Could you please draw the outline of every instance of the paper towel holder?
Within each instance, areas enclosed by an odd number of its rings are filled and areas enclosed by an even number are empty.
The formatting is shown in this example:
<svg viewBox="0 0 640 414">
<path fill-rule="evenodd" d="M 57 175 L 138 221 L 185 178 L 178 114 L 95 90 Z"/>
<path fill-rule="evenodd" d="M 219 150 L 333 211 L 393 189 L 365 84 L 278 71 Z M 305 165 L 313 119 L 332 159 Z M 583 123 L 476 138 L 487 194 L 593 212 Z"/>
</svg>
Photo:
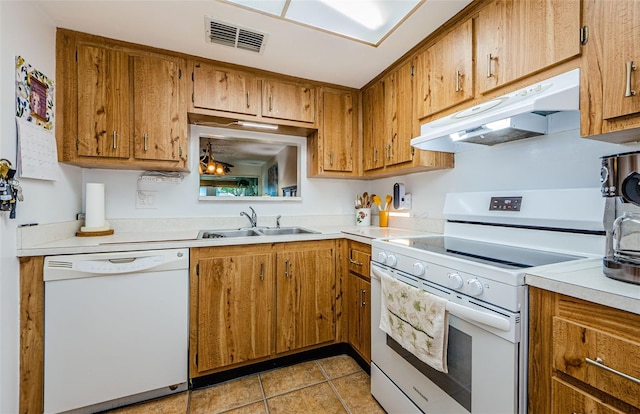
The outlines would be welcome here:
<svg viewBox="0 0 640 414">
<path fill-rule="evenodd" d="M 76 234 L 77 237 L 105 236 L 114 234 L 114 230 L 110 228 L 104 217 L 104 184 L 98 183 L 86 183 L 85 200 L 85 226 L 82 226 Z"/>
</svg>

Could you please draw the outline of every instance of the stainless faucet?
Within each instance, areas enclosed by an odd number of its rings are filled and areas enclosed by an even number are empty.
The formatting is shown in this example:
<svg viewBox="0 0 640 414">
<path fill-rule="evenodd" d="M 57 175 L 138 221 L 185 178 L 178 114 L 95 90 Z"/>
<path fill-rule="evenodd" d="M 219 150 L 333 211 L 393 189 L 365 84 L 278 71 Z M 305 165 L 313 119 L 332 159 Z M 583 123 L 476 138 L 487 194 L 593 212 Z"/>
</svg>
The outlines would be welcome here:
<svg viewBox="0 0 640 414">
<path fill-rule="evenodd" d="M 249 220 L 251 224 L 251 227 L 256 227 L 257 225 L 257 215 L 255 211 L 252 207 L 250 207 L 248 208 L 252 211 L 251 216 L 247 213 L 243 211 L 241 212 L 240 213 L 241 216 L 246 216 Z"/>
</svg>

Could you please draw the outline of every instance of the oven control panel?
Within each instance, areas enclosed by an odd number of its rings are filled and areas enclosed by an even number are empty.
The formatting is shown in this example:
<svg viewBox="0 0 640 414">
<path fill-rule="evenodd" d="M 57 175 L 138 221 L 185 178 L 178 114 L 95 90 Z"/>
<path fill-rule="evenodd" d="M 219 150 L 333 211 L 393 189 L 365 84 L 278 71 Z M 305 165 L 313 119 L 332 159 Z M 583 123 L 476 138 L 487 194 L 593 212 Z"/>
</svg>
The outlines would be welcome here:
<svg viewBox="0 0 640 414">
<path fill-rule="evenodd" d="M 491 197 L 489 209 L 491 212 L 496 210 L 501 211 L 520 211 L 522 200 L 522 196 L 516 196 L 512 197 Z"/>
<path fill-rule="evenodd" d="M 444 259 L 445 263 L 437 263 L 442 260 L 425 260 L 386 249 L 381 249 L 372 244 L 372 261 L 395 271 L 403 273 L 412 279 L 422 280 L 440 285 L 444 290 L 450 289 L 455 293 L 474 298 L 514 311 L 519 312 L 524 302 L 523 287 L 495 280 L 486 269 L 482 272 L 478 272 L 465 268 L 460 264 L 456 265 L 448 260 Z"/>
</svg>

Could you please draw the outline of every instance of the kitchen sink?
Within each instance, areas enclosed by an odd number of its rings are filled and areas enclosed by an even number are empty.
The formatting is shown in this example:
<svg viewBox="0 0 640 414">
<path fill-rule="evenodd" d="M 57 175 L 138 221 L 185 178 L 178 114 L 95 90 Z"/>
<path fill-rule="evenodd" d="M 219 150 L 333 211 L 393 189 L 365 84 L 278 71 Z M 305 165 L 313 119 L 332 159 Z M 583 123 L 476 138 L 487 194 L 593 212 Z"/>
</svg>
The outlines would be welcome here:
<svg viewBox="0 0 640 414">
<path fill-rule="evenodd" d="M 299 227 L 288 227 L 276 228 L 259 227 L 255 228 L 244 228 L 236 230 L 204 230 L 200 231 L 197 238 L 200 239 L 227 238 L 263 236 L 291 235 L 304 234 L 313 234 L 319 232 Z"/>
<path fill-rule="evenodd" d="M 272 228 L 262 229 L 258 231 L 266 236 L 283 235 L 307 234 L 313 234 L 318 232 L 299 227 L 284 227 L 280 228 Z"/>
<path fill-rule="evenodd" d="M 200 231 L 197 238 L 200 239 L 226 238 L 247 237 L 258 236 L 262 235 L 251 229 L 242 229 L 240 230 L 212 230 Z"/>
</svg>

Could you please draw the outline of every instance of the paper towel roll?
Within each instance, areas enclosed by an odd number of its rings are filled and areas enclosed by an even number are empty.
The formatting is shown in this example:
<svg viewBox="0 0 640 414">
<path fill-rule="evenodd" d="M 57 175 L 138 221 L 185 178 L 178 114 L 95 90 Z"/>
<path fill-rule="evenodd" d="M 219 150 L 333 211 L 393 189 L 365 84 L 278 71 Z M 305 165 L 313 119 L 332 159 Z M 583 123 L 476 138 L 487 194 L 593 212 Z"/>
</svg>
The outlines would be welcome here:
<svg viewBox="0 0 640 414">
<path fill-rule="evenodd" d="M 105 211 L 104 184 L 100 183 L 86 183 L 85 222 L 85 228 L 90 229 L 103 229 L 105 226 Z"/>
</svg>

